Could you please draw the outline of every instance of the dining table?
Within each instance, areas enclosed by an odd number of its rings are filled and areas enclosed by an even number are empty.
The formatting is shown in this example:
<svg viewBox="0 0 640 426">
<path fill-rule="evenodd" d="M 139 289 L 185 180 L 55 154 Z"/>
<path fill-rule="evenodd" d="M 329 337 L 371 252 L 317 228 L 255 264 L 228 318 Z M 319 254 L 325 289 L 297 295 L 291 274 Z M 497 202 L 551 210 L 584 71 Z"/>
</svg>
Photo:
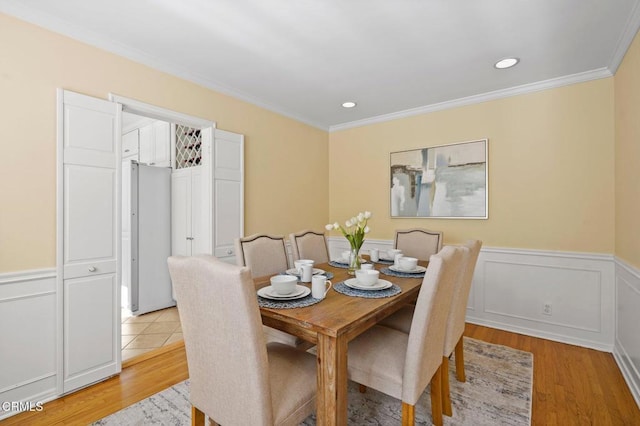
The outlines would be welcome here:
<svg viewBox="0 0 640 426">
<path fill-rule="evenodd" d="M 333 286 L 321 301 L 310 306 L 290 309 L 282 309 L 271 307 L 260 307 L 262 321 L 264 325 L 292 334 L 316 346 L 317 362 L 317 403 L 316 420 L 318 425 L 347 425 L 348 387 L 347 359 L 348 342 L 407 304 L 415 301 L 423 281 L 422 275 L 410 276 L 391 276 L 380 273 L 380 279 L 389 281 L 400 289 L 399 293 L 389 297 L 373 298 L 352 296 L 340 293 L 335 290 L 336 285 L 354 277 L 348 274 L 348 268 L 335 266 L 336 262 L 313 265 L 330 276 Z M 270 276 L 253 278 L 257 290 L 270 284 Z M 390 265 L 374 263 L 374 268 L 380 270 Z M 420 262 L 421 266 L 426 266 L 427 262 Z M 309 287 L 311 283 L 299 283 Z"/>
</svg>

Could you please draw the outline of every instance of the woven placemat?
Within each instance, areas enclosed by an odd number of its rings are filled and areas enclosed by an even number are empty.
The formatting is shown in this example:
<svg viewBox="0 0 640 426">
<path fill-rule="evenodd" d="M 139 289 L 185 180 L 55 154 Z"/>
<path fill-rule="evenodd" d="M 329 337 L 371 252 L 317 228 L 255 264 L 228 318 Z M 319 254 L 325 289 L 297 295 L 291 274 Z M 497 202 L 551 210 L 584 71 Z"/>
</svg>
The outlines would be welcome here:
<svg viewBox="0 0 640 426">
<path fill-rule="evenodd" d="M 339 282 L 332 287 L 337 292 L 345 295 L 354 297 L 371 298 L 384 298 L 394 296 L 402 292 L 401 288 L 394 284 L 389 288 L 382 290 L 361 290 L 352 288 L 348 286 L 343 282 Z"/>
<path fill-rule="evenodd" d="M 395 271 L 385 267 L 385 268 L 380 269 L 380 272 L 386 275 L 395 277 L 410 278 L 422 278 L 425 276 L 425 272 L 417 273 L 410 273 Z"/>
<path fill-rule="evenodd" d="M 257 296 L 259 306 L 261 307 L 277 309 L 285 309 L 300 308 L 310 306 L 318 303 L 324 299 L 315 299 L 310 294 L 302 299 L 286 300 L 281 301 L 279 300 L 275 300 L 264 298 L 260 296 Z"/>
<path fill-rule="evenodd" d="M 325 271 L 322 275 L 327 276 L 325 277 L 329 280 L 333 278 L 334 276 L 334 274 L 333 273 L 329 271 Z M 278 274 L 281 275 L 291 275 L 284 272 L 282 272 Z M 300 280 L 300 277 L 298 277 L 298 282 L 302 282 Z"/>
<path fill-rule="evenodd" d="M 345 269 L 349 267 L 349 264 L 347 263 L 340 262 L 331 260 L 330 262 L 329 260 L 329 265 L 335 267 L 339 268 L 343 268 Z"/>
<path fill-rule="evenodd" d="M 380 259 L 377 261 L 371 261 L 374 263 L 385 265 L 390 265 L 394 264 L 394 261 L 392 260 Z"/>
</svg>

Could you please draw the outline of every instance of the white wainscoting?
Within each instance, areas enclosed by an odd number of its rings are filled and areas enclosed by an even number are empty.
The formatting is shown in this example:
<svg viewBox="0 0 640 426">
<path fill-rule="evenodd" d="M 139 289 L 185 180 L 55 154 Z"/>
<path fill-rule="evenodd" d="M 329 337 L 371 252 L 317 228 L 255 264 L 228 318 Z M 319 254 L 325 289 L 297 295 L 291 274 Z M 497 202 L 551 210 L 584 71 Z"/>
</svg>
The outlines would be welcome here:
<svg viewBox="0 0 640 426">
<path fill-rule="evenodd" d="M 542 338 L 591 348 L 609 352 L 613 352 L 615 319 L 614 263 L 612 255 L 483 247 L 479 256 L 469 300 L 467 315 L 468 322 Z M 330 237 L 329 242 L 331 259 L 338 258 L 343 250 L 349 250 L 348 242 L 342 237 Z M 386 250 L 392 248 L 393 240 L 365 240 L 362 252 L 366 254 L 371 247 Z M 545 304 L 551 304 L 551 316 L 544 313 Z"/>
<path fill-rule="evenodd" d="M 616 275 L 617 321 L 614 356 L 631 391 L 638 405 L 640 406 L 640 334 L 639 330 L 640 320 L 640 271 L 616 257 Z"/>
<path fill-rule="evenodd" d="M 0 274 L 0 324 L 2 324 L 2 348 L 0 352 L 0 401 L 9 402 L 27 401 L 42 402 L 50 400 L 56 397 L 57 362 L 56 357 L 56 274 L 54 268 Z M 5 412 L 0 409 L 0 419 L 15 414 L 14 412 Z"/>
</svg>

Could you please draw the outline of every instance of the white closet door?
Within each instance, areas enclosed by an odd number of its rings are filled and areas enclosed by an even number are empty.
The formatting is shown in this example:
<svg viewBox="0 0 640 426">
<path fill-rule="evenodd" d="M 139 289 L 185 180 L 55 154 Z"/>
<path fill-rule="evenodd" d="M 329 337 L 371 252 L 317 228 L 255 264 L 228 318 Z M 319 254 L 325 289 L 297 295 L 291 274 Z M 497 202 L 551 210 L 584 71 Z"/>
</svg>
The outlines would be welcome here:
<svg viewBox="0 0 640 426">
<path fill-rule="evenodd" d="M 216 129 L 214 134 L 213 153 L 213 195 L 214 253 L 216 257 L 225 258 L 231 262 L 235 258 L 234 247 L 234 239 L 243 236 L 244 232 L 243 228 L 244 208 L 243 200 L 244 150 L 244 135 Z"/>
<path fill-rule="evenodd" d="M 58 254 L 59 305 L 62 313 L 62 392 L 66 393 L 120 372 L 120 314 L 118 261 L 120 254 L 119 192 L 120 180 L 120 105 L 67 91 L 59 91 L 59 148 L 62 160 L 59 164 L 59 189 Z"/>
<path fill-rule="evenodd" d="M 187 168 L 173 171 L 171 177 L 171 237 L 172 255 L 191 256 L 191 214 L 192 209 L 191 204 L 191 170 Z"/>
</svg>

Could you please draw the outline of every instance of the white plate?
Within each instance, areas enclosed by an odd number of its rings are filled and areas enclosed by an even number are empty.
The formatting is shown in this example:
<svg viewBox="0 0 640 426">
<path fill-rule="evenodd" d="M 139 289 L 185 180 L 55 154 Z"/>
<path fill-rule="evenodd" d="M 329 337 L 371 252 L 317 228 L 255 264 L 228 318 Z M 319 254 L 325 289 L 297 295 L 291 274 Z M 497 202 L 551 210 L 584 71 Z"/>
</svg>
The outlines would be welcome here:
<svg viewBox="0 0 640 426">
<path fill-rule="evenodd" d="M 414 269 L 412 270 L 405 270 L 401 268 L 394 265 L 390 265 L 389 268 L 390 270 L 398 272 L 415 274 L 419 273 L 423 273 L 426 272 L 427 268 L 419 265 Z"/>
<path fill-rule="evenodd" d="M 291 268 L 286 271 L 287 274 L 297 276 L 299 277 L 300 275 L 295 268 Z M 315 275 L 321 274 L 325 273 L 325 271 L 321 269 L 315 268 L 313 268 L 313 270 L 312 274 Z"/>
<path fill-rule="evenodd" d="M 355 278 L 344 280 L 344 284 L 352 288 L 362 290 L 381 290 L 389 288 L 393 285 L 391 282 L 385 280 L 379 279 L 375 285 L 371 286 L 367 286 L 362 284 Z"/>
<path fill-rule="evenodd" d="M 312 291 L 308 287 L 297 285 L 296 290 L 292 293 L 287 295 L 283 295 L 273 292 L 271 286 L 267 286 L 260 289 L 257 292 L 258 295 L 265 298 L 275 300 L 293 300 L 305 297 Z"/>
</svg>

